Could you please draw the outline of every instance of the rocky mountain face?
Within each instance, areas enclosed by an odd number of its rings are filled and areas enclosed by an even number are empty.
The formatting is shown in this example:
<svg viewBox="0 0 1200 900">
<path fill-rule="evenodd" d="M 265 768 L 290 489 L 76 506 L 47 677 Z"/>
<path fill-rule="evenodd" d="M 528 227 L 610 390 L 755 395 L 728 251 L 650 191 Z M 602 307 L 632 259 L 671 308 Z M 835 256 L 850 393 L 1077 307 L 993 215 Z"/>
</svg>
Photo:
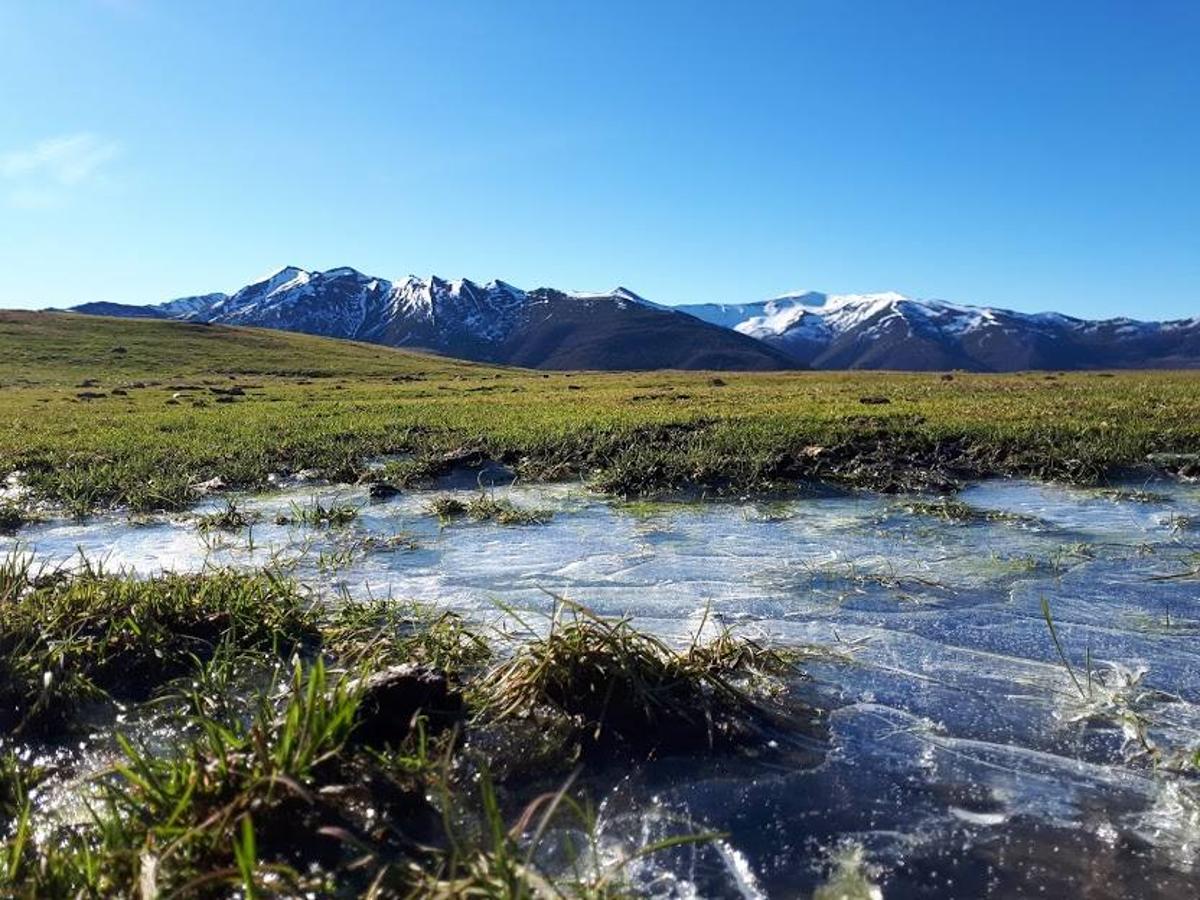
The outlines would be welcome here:
<svg viewBox="0 0 1200 900">
<path fill-rule="evenodd" d="M 105 302 L 80 304 L 74 311 L 99 315 L 138 316 L 274 328 L 428 350 L 465 359 L 546 369 L 686 369 L 765 370 L 790 368 L 1008 371 L 1032 369 L 1158 368 L 1200 367 L 1200 318 L 1167 322 L 1142 322 L 1129 319 L 1084 320 L 1051 313 L 1032 314 L 908 298 L 898 294 L 831 295 L 815 292 L 787 295 L 760 303 L 659 306 L 624 288 L 597 294 L 570 293 L 548 287 L 526 291 L 504 282 L 409 278 L 394 282 L 342 267 L 322 272 L 286 267 L 229 295 L 217 292 L 144 307 Z"/>
<path fill-rule="evenodd" d="M 420 348 L 465 359 L 545 369 L 700 369 L 765 370 L 798 368 L 797 364 L 785 353 L 751 337 L 648 302 L 624 288 L 601 294 L 574 294 L 542 287 L 528 292 L 498 280 L 481 285 L 471 281 L 410 277 L 396 283 L 343 267 L 319 273 L 288 266 L 233 293 L 183 298 L 148 307 L 95 302 L 75 307 L 75 311 L 103 315 L 140 316 L 282 329 L 402 347 Z"/>
</svg>

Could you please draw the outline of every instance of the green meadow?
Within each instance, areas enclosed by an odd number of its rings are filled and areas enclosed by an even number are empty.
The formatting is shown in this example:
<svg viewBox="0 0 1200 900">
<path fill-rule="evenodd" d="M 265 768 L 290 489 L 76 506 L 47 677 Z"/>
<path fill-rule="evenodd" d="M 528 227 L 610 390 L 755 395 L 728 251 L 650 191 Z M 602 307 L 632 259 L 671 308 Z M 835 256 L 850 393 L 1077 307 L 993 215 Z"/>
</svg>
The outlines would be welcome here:
<svg viewBox="0 0 1200 900">
<path fill-rule="evenodd" d="M 0 312 L 0 470 L 19 471 L 38 497 L 81 513 L 118 505 L 140 510 L 183 508 L 194 499 L 193 486 L 217 477 L 231 487 L 262 487 L 271 474 L 308 470 L 337 481 L 386 478 L 403 487 L 434 475 L 458 459 L 487 457 L 509 464 L 525 479 L 584 478 L 598 489 L 632 497 L 688 489 L 712 494 L 776 489 L 806 478 L 886 490 L 921 488 L 952 490 L 962 479 L 998 474 L 1017 474 L 1093 483 L 1128 467 L 1188 467 L 1200 445 L 1200 374 L 1188 372 L 982 373 L 855 373 L 535 372 L 460 362 L 420 353 L 272 331 L 47 313 Z"/>
</svg>

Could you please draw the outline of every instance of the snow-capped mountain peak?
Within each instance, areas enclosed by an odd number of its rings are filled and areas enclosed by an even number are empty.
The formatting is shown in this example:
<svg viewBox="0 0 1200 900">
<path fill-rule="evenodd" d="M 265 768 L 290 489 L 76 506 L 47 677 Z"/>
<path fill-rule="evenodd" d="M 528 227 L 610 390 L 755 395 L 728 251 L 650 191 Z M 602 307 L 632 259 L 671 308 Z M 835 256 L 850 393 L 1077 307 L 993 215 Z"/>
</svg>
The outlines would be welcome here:
<svg viewBox="0 0 1200 900">
<path fill-rule="evenodd" d="M 960 304 L 938 299 L 915 299 L 896 292 L 857 294 L 826 294 L 811 291 L 784 295 L 760 303 L 687 305 L 679 308 L 704 320 L 737 330 L 786 351 L 801 363 L 817 368 L 967 369 L 1003 371 L 1037 368 L 1167 365 L 1200 366 L 1200 327 L 1191 324 L 1134 322 L 1130 320 L 1087 321 L 1053 313 L 1031 314 L 996 308 Z"/>
<path fill-rule="evenodd" d="M 506 282 L 410 276 L 394 283 L 344 266 L 320 272 L 286 265 L 228 295 L 221 293 L 179 298 L 149 308 L 94 302 L 75 309 L 104 315 L 147 316 L 285 329 L 398 346 L 422 347 L 470 359 L 554 368 L 786 368 L 790 367 L 997 370 L 1151 366 L 1200 367 L 1200 317 L 1164 323 L 1119 319 L 1091 321 L 1050 313 L 1031 314 L 933 299 L 915 299 L 896 292 L 844 294 L 798 291 L 751 303 L 663 307 L 622 286 L 606 292 L 565 292 L 547 287 L 524 291 Z"/>
</svg>

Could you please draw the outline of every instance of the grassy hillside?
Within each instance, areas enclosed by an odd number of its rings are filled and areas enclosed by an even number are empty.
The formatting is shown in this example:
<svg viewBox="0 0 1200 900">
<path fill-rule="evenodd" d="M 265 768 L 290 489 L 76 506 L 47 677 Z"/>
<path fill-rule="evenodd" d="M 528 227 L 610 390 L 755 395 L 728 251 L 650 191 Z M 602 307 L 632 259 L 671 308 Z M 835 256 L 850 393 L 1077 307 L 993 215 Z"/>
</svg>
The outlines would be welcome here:
<svg viewBox="0 0 1200 900">
<path fill-rule="evenodd" d="M 171 508 L 189 503 L 192 483 L 218 476 L 236 485 L 261 485 L 269 473 L 313 468 L 334 479 L 354 480 L 366 475 L 365 461 L 384 454 L 410 454 L 381 475 L 402 485 L 419 481 L 470 451 L 508 461 L 526 478 L 584 475 L 600 488 L 631 495 L 694 485 L 716 491 L 756 489 L 811 477 L 885 489 L 951 486 L 960 478 L 996 473 L 1020 473 L 1085 481 L 1103 478 L 1119 466 L 1144 463 L 1148 452 L 1200 452 L 1200 374 L 1163 372 L 985 375 L 854 373 L 547 373 L 489 367 L 385 348 L 279 332 L 58 314 L 0 312 L 0 475 L 18 469 L 41 495 L 80 510 L 122 502 L 136 508 Z"/>
<path fill-rule="evenodd" d="M 350 341 L 338 341 L 275 330 L 234 328 L 156 320 L 82 316 L 73 314 L 0 311 L 0 388 L 15 385 L 63 385 L 86 378 L 105 378 L 112 384 L 123 379 L 182 378 L 191 376 L 260 375 L 308 377 L 383 377 L 435 367 L 438 373 L 473 372 L 477 365 Z"/>
</svg>

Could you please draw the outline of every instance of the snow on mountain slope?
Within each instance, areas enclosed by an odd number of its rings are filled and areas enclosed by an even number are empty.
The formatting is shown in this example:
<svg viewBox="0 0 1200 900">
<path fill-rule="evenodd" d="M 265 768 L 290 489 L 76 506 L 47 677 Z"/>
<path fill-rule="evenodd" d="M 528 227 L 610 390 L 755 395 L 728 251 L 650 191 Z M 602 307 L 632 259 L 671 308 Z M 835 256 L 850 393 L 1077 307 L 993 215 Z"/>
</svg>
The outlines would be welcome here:
<svg viewBox="0 0 1200 900">
<path fill-rule="evenodd" d="M 411 276 L 399 282 L 373 277 L 347 267 L 315 272 L 288 265 L 230 294 L 210 294 L 142 308 L 110 304 L 86 304 L 75 309 L 98 314 L 142 315 L 199 322 L 275 328 L 434 351 L 463 358 L 505 364 L 562 369 L 790 369 L 798 366 L 788 355 L 750 337 L 700 321 L 691 316 L 652 303 L 623 287 L 607 293 L 571 294 L 545 288 L 528 292 L 499 280 L 481 284 L 465 279 L 419 278 Z"/>
<path fill-rule="evenodd" d="M 677 307 L 689 314 L 757 338 L 788 353 L 799 362 L 815 368 L 874 368 L 924 370 L 959 368 L 988 371 L 1007 371 L 1037 368 L 1081 368 L 1200 365 L 1200 319 L 1161 323 L 1127 320 L 1088 321 L 1052 313 L 1031 314 L 999 309 L 962 305 L 939 300 L 915 300 L 893 292 L 855 295 L 830 295 L 808 292 L 776 298 L 762 303 L 731 305 L 709 304 Z"/>
<path fill-rule="evenodd" d="M 894 292 L 831 295 L 810 290 L 755 303 L 660 306 L 621 286 L 603 293 L 567 292 L 546 288 L 527 291 L 497 280 L 481 284 L 469 280 L 409 277 L 396 283 L 344 267 L 321 272 L 288 265 L 228 295 L 220 293 L 182 298 L 146 308 L 109 303 L 84 304 L 75 310 L 94 314 L 154 317 L 275 328 L 422 349 L 488 362 L 550 368 L 632 369 L 663 368 L 768 369 L 805 367 L 917 370 L 967 369 L 985 371 L 1122 367 L 1200 367 L 1200 318 L 1161 323 L 1119 319 L 1089 321 L 1051 313 L 1032 314 L 932 300 L 915 300 Z"/>
</svg>

